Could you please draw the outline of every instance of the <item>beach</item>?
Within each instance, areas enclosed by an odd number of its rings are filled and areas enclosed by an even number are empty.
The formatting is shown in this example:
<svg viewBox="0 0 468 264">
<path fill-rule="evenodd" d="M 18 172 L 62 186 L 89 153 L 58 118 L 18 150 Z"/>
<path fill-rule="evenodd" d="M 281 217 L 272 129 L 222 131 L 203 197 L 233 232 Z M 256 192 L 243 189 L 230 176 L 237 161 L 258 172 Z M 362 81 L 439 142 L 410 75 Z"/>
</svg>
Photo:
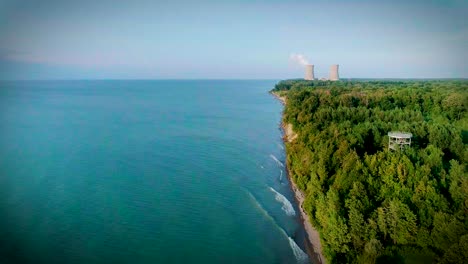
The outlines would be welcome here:
<svg viewBox="0 0 468 264">
<path fill-rule="evenodd" d="M 301 213 L 301 217 L 303 225 L 307 234 L 309 245 L 310 243 L 310 250 L 308 250 L 309 256 L 313 263 L 327 263 L 323 255 L 322 250 L 319 233 L 312 225 L 310 221 L 309 216 L 303 208 L 303 204 L 305 199 L 304 193 L 299 189 L 294 181 L 291 176 L 291 173 L 287 167 L 287 174 L 291 184 L 291 187 L 293 191 Z M 298 135 L 294 132 L 292 128 L 292 124 L 286 123 L 282 120 L 283 140 L 286 142 L 292 142 L 296 139 Z M 272 94 L 285 105 L 287 102 L 285 97 L 273 92 Z"/>
</svg>

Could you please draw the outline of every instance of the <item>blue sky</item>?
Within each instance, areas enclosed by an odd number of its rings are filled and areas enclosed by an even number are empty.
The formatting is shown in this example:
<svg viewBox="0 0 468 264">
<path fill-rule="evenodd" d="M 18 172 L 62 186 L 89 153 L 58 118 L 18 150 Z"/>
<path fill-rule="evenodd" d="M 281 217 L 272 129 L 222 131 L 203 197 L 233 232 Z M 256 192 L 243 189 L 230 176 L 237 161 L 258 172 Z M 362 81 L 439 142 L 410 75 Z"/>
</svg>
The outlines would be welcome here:
<svg viewBox="0 0 468 264">
<path fill-rule="evenodd" d="M 468 20 L 464 17 L 468 12 L 468 1 L 434 1 L 225 1 L 125 1 L 119 0 L 89 1 L 46 0 L 40 1 L 14 0 L 0 0 L 0 79 L 225 79 L 278 79 L 303 77 L 303 68 L 289 59 L 290 53 L 304 54 L 315 65 L 316 77 L 327 77 L 330 64 L 340 64 L 341 77 L 398 78 L 445 78 L 468 77 Z"/>
</svg>

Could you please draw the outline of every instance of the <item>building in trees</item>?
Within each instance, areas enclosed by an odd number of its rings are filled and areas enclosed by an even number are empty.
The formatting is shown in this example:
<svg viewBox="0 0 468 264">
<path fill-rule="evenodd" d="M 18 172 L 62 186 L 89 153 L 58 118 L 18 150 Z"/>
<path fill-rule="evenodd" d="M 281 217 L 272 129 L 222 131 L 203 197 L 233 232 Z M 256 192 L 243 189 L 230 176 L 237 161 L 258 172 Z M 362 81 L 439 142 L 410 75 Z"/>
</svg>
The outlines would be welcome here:
<svg viewBox="0 0 468 264">
<path fill-rule="evenodd" d="M 411 142 L 412 134 L 410 133 L 397 131 L 393 131 L 388 133 L 389 139 L 389 143 L 388 148 L 394 150 L 402 149 L 406 147 L 410 147 L 411 146 Z"/>
</svg>

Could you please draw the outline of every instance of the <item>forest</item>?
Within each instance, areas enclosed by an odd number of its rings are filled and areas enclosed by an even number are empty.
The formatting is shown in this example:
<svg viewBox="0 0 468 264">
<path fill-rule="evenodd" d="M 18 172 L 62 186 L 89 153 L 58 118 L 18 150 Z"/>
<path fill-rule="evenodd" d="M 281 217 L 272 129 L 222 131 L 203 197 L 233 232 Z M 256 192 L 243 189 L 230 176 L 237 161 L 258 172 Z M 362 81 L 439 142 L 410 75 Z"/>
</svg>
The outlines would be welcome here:
<svg viewBox="0 0 468 264">
<path fill-rule="evenodd" d="M 466 166 L 468 159 L 468 80 L 442 80 L 320 81 L 286 80 L 278 83 L 272 91 L 288 99 L 284 111 L 283 122 L 292 124 L 298 138 L 292 142 L 286 142 L 287 162 L 290 175 L 307 197 L 303 205 L 313 225 L 320 233 L 323 251 L 329 263 L 468 263 L 468 175 Z M 401 131 L 412 133 L 411 146 L 396 151 L 388 149 L 389 131 Z"/>
</svg>

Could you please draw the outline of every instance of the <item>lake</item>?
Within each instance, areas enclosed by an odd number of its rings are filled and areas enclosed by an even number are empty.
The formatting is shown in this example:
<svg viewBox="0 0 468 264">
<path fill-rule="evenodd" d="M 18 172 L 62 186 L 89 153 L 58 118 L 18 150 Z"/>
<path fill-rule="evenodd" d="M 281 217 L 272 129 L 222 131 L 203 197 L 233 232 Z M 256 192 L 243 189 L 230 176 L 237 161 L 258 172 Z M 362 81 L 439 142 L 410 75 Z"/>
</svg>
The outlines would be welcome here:
<svg viewBox="0 0 468 264">
<path fill-rule="evenodd" d="M 135 81 L 108 80 L 100 81 L 0 81 L 0 211 L 1 263 L 284 263 L 307 262 L 304 247 L 304 232 L 284 168 L 285 156 L 280 127 L 282 104 L 267 92 L 274 87 L 276 80 L 177 80 Z"/>
</svg>

